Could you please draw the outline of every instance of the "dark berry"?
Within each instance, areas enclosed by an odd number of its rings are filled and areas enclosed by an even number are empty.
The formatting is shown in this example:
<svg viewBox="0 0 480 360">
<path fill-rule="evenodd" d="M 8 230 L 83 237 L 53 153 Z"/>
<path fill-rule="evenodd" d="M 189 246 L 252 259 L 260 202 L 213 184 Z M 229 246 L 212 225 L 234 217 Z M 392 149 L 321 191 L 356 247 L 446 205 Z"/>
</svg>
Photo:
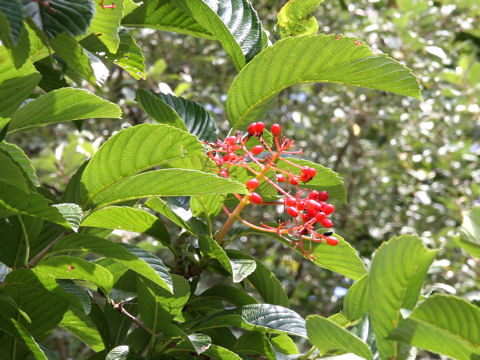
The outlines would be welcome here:
<svg viewBox="0 0 480 360">
<path fill-rule="evenodd" d="M 332 235 L 333 233 L 333 231 L 327 231 L 323 233 L 324 236 L 328 236 L 327 237 Z"/>
</svg>

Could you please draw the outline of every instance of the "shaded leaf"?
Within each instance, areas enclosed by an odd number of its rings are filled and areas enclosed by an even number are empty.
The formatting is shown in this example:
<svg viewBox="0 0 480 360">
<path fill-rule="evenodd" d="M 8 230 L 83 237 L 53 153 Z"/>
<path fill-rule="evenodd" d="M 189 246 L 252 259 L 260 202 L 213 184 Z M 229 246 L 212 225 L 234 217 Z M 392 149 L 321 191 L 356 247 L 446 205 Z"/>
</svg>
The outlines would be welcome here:
<svg viewBox="0 0 480 360">
<path fill-rule="evenodd" d="M 195 333 L 188 335 L 188 336 L 197 354 L 200 354 L 206 351 L 211 345 L 211 341 L 210 337 L 204 334 L 199 333 Z"/>
<path fill-rule="evenodd" d="M 4 330 L 4 331 L 17 339 L 22 341 L 27 347 L 33 356 L 34 360 L 48 360 L 45 354 L 42 350 L 39 345 L 35 340 L 29 333 L 21 323 L 12 318 L 8 319 L 3 319 L 0 314 L 0 329 Z"/>
<path fill-rule="evenodd" d="M 77 336 L 80 340 L 86 344 L 96 352 L 102 351 L 105 347 L 103 343 L 102 338 L 99 333 L 93 321 L 88 317 L 85 314 L 80 308 L 76 307 L 72 307 L 66 311 L 59 325 L 66 330 Z"/>
<path fill-rule="evenodd" d="M 277 42 L 272 46 L 267 48 L 246 66 L 234 80 L 228 92 L 227 103 L 227 116 L 234 129 L 245 127 L 250 122 L 259 120 L 265 116 L 269 109 L 275 96 L 282 90 L 296 83 L 315 82 L 331 82 L 355 85 L 420 98 L 419 84 L 415 77 L 409 70 L 385 55 L 374 55 L 370 48 L 365 45 L 357 46 L 354 38 L 342 36 L 337 39 L 334 35 L 317 35 L 313 36 L 291 37 Z M 261 84 L 261 86 L 252 86 L 252 84 Z"/>
<path fill-rule="evenodd" d="M 120 345 L 111 350 L 110 351 L 105 358 L 105 360 L 140 360 L 144 359 L 143 357 L 139 355 L 132 349 L 127 345 Z"/>
<path fill-rule="evenodd" d="M 211 297 L 221 299 L 231 303 L 237 306 L 241 306 L 251 304 L 255 304 L 257 303 L 256 299 L 249 295 L 244 291 L 236 287 L 229 286 L 223 285 L 216 285 L 204 291 L 201 295 L 201 297 Z"/>
<path fill-rule="evenodd" d="M 19 40 L 21 34 L 24 27 L 23 23 L 25 19 L 25 14 L 23 10 L 21 2 L 18 0 L 0 0 L 0 11 L 1 15 L 0 22 L 0 28 L 1 38 L 4 43 L 8 45 L 13 43 L 14 46 L 16 46 Z"/>
<path fill-rule="evenodd" d="M 243 335 L 238 338 L 233 349 L 237 352 L 252 355 L 261 355 L 265 356 L 268 360 L 276 360 L 275 354 L 270 343 L 268 339 L 264 334 L 256 332 L 250 332 Z"/>
</svg>

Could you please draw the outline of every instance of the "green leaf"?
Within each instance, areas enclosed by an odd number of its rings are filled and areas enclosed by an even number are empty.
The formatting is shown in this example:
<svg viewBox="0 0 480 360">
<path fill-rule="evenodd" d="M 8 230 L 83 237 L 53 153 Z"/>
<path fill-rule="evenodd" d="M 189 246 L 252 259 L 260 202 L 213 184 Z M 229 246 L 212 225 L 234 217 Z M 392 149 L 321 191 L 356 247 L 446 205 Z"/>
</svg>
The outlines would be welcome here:
<svg viewBox="0 0 480 360">
<path fill-rule="evenodd" d="M 275 96 L 282 90 L 297 83 L 316 82 L 332 82 L 356 85 L 413 97 L 421 98 L 418 81 L 409 70 L 385 55 L 374 55 L 370 48 L 365 45 L 356 46 L 354 38 L 342 36 L 337 40 L 335 35 L 317 35 L 313 36 L 293 37 L 282 40 L 267 48 L 246 66 L 234 80 L 228 92 L 227 103 L 227 116 L 234 129 L 242 128 L 252 121 L 258 121 L 266 115 Z"/>
<path fill-rule="evenodd" d="M 63 203 L 59 204 L 55 204 L 51 206 L 57 208 L 60 213 L 67 221 L 73 230 L 77 232 L 78 228 L 79 228 L 82 216 L 82 210 L 77 204 L 69 203 Z"/>
<path fill-rule="evenodd" d="M 455 242 L 461 247 L 470 254 L 477 257 L 480 257 L 480 206 L 473 206 L 470 210 L 463 213 L 463 220 L 461 230 L 461 237 Z"/>
<path fill-rule="evenodd" d="M 194 348 L 197 354 L 199 355 L 207 350 L 211 345 L 211 338 L 208 336 L 204 334 L 198 333 L 195 333 L 188 335 L 188 337 Z"/>
<path fill-rule="evenodd" d="M 5 306 L 10 306 L 14 308 L 23 318 L 27 323 L 31 323 L 32 322 L 27 313 L 24 312 L 15 301 L 14 299 L 9 296 L 0 293 L 0 302 L 2 302 L 3 303 L 2 308 L 5 309 Z M 11 272 L 9 268 L 7 267 L 2 263 L 0 263 L 0 282 L 3 282 L 6 275 L 10 272 Z M 3 268 L 4 266 L 9 271 L 4 274 L 3 273 L 1 269 Z M 1 311 L 0 313 L 0 317 L 2 315 Z"/>
<path fill-rule="evenodd" d="M 255 11 L 251 5 L 247 0 L 229 0 L 220 2 L 214 1 L 192 0 L 171 0 L 174 4 L 178 5 L 192 16 L 195 20 L 215 37 L 220 42 L 227 53 L 231 56 L 234 63 L 238 69 L 244 67 L 246 63 L 253 59 L 262 49 L 262 38 L 263 36 L 261 24 Z"/>
<path fill-rule="evenodd" d="M 127 345 L 121 345 L 116 347 L 111 350 L 110 351 L 105 358 L 105 360 L 140 360 L 144 359 L 143 357 L 139 355 L 132 349 Z"/>
<path fill-rule="evenodd" d="M 155 120 L 159 122 L 166 122 L 158 119 L 162 119 L 164 112 L 168 117 L 168 119 L 173 119 L 171 113 L 165 106 L 166 105 L 178 115 L 186 126 L 189 132 L 197 137 L 200 141 L 213 142 L 217 140 L 215 121 L 204 107 L 198 103 L 193 101 L 167 94 L 157 93 L 149 93 L 145 90 L 139 89 L 136 96 L 140 95 L 144 99 L 146 98 L 149 102 L 150 113 L 146 108 L 147 113 Z M 158 111 L 157 118 L 152 115 L 155 111 Z M 157 101 L 152 100 L 152 96 L 156 97 Z M 144 106 L 141 100 L 138 101 Z M 159 103 L 163 103 L 163 106 Z"/>
<path fill-rule="evenodd" d="M 464 360 L 477 359 L 480 354 L 480 333 L 478 324 L 480 324 L 480 309 L 464 300 L 454 296 L 437 294 L 428 298 L 417 307 L 413 311 L 407 318 L 401 321 L 399 326 L 390 334 L 389 338 L 396 339 L 432 352 L 442 354 L 460 360 Z"/>
<path fill-rule="evenodd" d="M 173 294 L 161 288 L 151 281 L 141 278 L 137 278 L 138 304 L 138 308 L 144 324 L 155 333 L 165 329 L 168 325 L 176 316 L 180 315 L 184 306 L 188 300 L 190 293 L 190 287 L 187 281 L 183 277 L 176 275 L 172 275 L 173 290 Z"/>
<path fill-rule="evenodd" d="M 0 12 L 1 16 L 0 23 L 0 29 L 1 39 L 4 43 L 8 45 L 13 43 L 13 45 L 17 45 L 21 34 L 24 27 L 25 14 L 23 10 L 21 2 L 18 0 L 0 0 Z"/>
<path fill-rule="evenodd" d="M 114 243 L 104 239 L 86 235 L 71 235 L 64 238 L 54 246 L 53 252 L 83 251 L 87 252 L 91 252 L 111 258 L 135 272 L 143 276 L 164 288 L 170 291 L 172 290 L 172 284 L 170 275 L 167 269 L 161 260 L 154 255 L 142 249 L 132 245 Z"/>
<path fill-rule="evenodd" d="M 118 31 L 123 13 L 124 5 L 122 0 L 116 0 L 112 3 L 116 6 L 112 8 L 103 9 L 99 1 L 95 1 L 96 12 L 89 29 L 89 31 L 95 34 L 106 46 L 111 53 L 116 53 L 119 46 L 120 40 L 118 35 Z M 106 4 L 111 4 L 107 0 Z"/>
<path fill-rule="evenodd" d="M 94 118 L 121 118 L 121 111 L 118 106 L 84 90 L 69 88 L 62 88 L 45 94 L 30 102 L 17 111 L 10 122 L 9 133 L 14 133 L 35 127 L 43 126 L 48 124 L 66 121 Z"/>
<path fill-rule="evenodd" d="M 291 0 L 282 7 L 277 16 L 278 20 L 278 26 L 281 38 L 292 36 L 309 35 L 315 35 L 318 30 L 318 23 L 314 16 L 309 15 L 323 0 Z"/>
<path fill-rule="evenodd" d="M 155 216 L 144 210 L 127 207 L 110 206 L 98 210 L 90 214 L 82 221 L 81 226 L 96 227 L 100 228 L 117 229 L 132 231 L 140 233 L 144 233 L 154 237 L 162 241 L 162 243 L 167 244 L 170 242 L 170 237 L 168 231 L 160 220 Z"/>
<path fill-rule="evenodd" d="M 343 313 L 347 318 L 349 322 L 353 322 L 361 319 L 367 313 L 368 309 L 368 282 L 369 284 L 368 274 L 366 274 L 353 284 L 349 289 L 343 301 Z"/>
<path fill-rule="evenodd" d="M 275 349 L 283 354 L 290 355 L 298 354 L 299 352 L 298 348 L 294 342 L 288 335 L 284 334 L 278 334 L 280 335 L 273 336 L 270 338 L 270 342 L 273 346 Z"/>
<path fill-rule="evenodd" d="M 284 159 L 301 167 L 306 166 L 315 168 L 317 172 L 313 179 L 306 183 L 302 184 L 302 187 L 309 189 L 314 189 L 320 191 L 328 191 L 329 195 L 329 199 L 337 199 L 346 204 L 346 190 L 342 178 L 337 173 L 330 169 L 319 164 L 306 160 L 289 157 Z M 291 172 L 293 174 L 298 175 L 300 174 L 300 170 L 292 165 L 280 159 L 277 164 L 280 169 Z"/>
<path fill-rule="evenodd" d="M 173 127 L 162 124 L 143 124 L 122 130 L 105 142 L 91 159 L 82 174 L 81 181 L 84 192 L 84 207 L 93 199 L 102 192 L 111 192 L 111 188 L 122 184 L 122 180 L 154 167 L 188 167 L 194 165 L 193 160 L 200 158 L 206 164 L 208 160 L 203 151 L 203 147 L 196 137 Z M 170 181 L 178 182 L 182 174 L 178 173 L 178 178 L 170 179 Z M 144 176 L 153 176 L 148 173 L 142 173 L 138 182 Z M 176 176 L 173 172 L 166 176 Z M 156 184 L 161 188 L 164 184 Z M 159 173 L 158 177 L 162 177 L 162 173 Z M 203 168 L 203 164 L 197 167 Z M 169 195 L 161 193 L 157 195 Z"/>
<path fill-rule="evenodd" d="M 243 335 L 238 338 L 233 349 L 234 350 L 239 353 L 243 353 L 249 355 L 261 355 L 265 356 L 268 360 L 276 360 L 275 354 L 270 343 L 268 339 L 264 334 L 256 332 L 250 332 Z"/>
<path fill-rule="evenodd" d="M 93 321 L 88 317 L 85 314 L 79 307 L 73 307 L 66 311 L 59 325 L 66 330 L 70 332 L 76 336 L 96 352 L 102 351 L 105 347 L 102 341 L 102 339 Z"/>
<path fill-rule="evenodd" d="M 6 48 L 0 45 L 0 92 L 2 95 L 0 98 L 0 117 L 11 117 L 14 112 L 31 93 L 35 89 L 41 78 L 41 76 L 36 70 L 30 61 L 25 62 L 20 68 L 16 68 Z"/>
<path fill-rule="evenodd" d="M 206 355 L 213 359 L 218 360 L 242 360 L 242 358 L 233 352 L 223 347 L 213 344 L 211 344 L 209 348 L 204 352 L 204 355 Z"/>
<path fill-rule="evenodd" d="M 249 295 L 244 291 L 236 287 L 229 286 L 223 285 L 218 285 L 211 287 L 202 293 L 199 297 L 206 298 L 204 297 L 212 298 L 216 298 L 224 300 L 237 306 L 241 306 L 251 304 L 256 304 L 257 302 L 253 297 Z"/>
<path fill-rule="evenodd" d="M 201 37 L 212 39 L 214 38 L 212 34 L 198 23 L 194 18 L 190 16 L 180 9 L 170 0 L 145 0 L 142 5 L 137 8 L 122 20 L 122 25 L 126 27 L 142 27 L 170 31 Z"/>
<path fill-rule="evenodd" d="M 4 331 L 17 339 L 22 341 L 26 346 L 29 350 L 33 356 L 34 360 L 48 360 L 45 354 L 42 350 L 39 345 L 35 340 L 29 333 L 25 327 L 19 322 L 13 319 L 2 319 L 0 314 L 0 329 L 4 330 Z"/>
<path fill-rule="evenodd" d="M 26 312 L 31 320 L 31 323 L 22 322 L 25 327 L 37 341 L 43 341 L 62 319 L 64 313 L 67 309 L 68 303 L 65 298 L 65 294 L 54 278 L 48 275 L 36 273 L 29 269 L 18 269 L 10 273 L 7 277 L 3 287 L 3 292 L 12 297 L 22 310 Z"/>
<path fill-rule="evenodd" d="M 290 306 L 288 298 L 280 282 L 271 271 L 264 266 L 262 262 L 242 252 L 233 250 L 228 250 L 227 253 L 230 258 L 235 259 L 245 259 L 254 260 L 256 263 L 256 267 L 254 272 L 248 276 L 248 279 L 257 290 L 266 303 L 288 307 Z"/>
<path fill-rule="evenodd" d="M 36 22 L 37 26 L 42 29 L 52 38 L 63 32 L 73 36 L 83 35 L 86 32 L 95 13 L 94 1 L 59 0 L 49 0 L 47 6 L 31 1 L 23 0 L 26 13 Z"/>
<path fill-rule="evenodd" d="M 287 308 L 269 304 L 253 304 L 243 306 L 236 309 L 223 311 L 213 315 L 200 322 L 193 327 L 195 331 L 212 328 L 230 326 L 240 327 L 244 329 L 265 332 L 283 333 L 300 336 L 306 338 L 307 336 L 305 325 L 305 320 L 295 312 Z"/>
<path fill-rule="evenodd" d="M 67 294 L 73 295 L 79 302 L 74 305 L 81 309 L 84 313 L 88 315 L 90 313 L 92 305 L 90 297 L 88 292 L 74 282 L 70 280 L 57 280 L 57 282 Z M 104 267 L 111 272 L 108 268 L 104 266 Z M 102 266 L 104 265 L 100 263 Z"/>
<path fill-rule="evenodd" d="M 191 225 L 174 211 L 172 210 L 166 202 L 161 199 L 157 197 L 153 197 L 144 203 L 144 206 L 148 207 L 164 216 L 171 221 L 183 229 L 188 231 L 193 234 L 195 234 L 195 232 Z"/>
<path fill-rule="evenodd" d="M 158 95 L 148 91 L 142 88 L 138 88 L 136 94 L 136 99 L 140 104 L 146 113 L 154 120 L 159 123 L 167 124 L 173 126 L 182 130 L 188 131 L 187 126 L 173 108 L 167 105 Z"/>
<path fill-rule="evenodd" d="M 71 229 L 70 225 L 55 206 L 50 206 L 48 200 L 38 193 L 21 191 L 19 188 L 0 181 L 0 194 L 3 194 L 0 198 L 0 209 L 2 209 L 13 214 L 19 214 L 31 216 L 53 222 Z"/>
<path fill-rule="evenodd" d="M 417 301 L 427 271 L 438 251 L 426 249 L 418 237 L 410 235 L 403 235 L 392 239 L 382 245 L 375 253 L 371 266 L 369 278 L 369 310 L 371 322 L 376 336 L 376 342 L 381 358 L 402 356 L 403 349 L 400 349 L 395 341 L 386 339 L 389 333 L 397 327 L 401 318 L 400 310 L 405 309 L 409 310 L 413 309 Z"/>
<path fill-rule="evenodd" d="M 317 315 L 309 315 L 306 320 L 306 326 L 309 340 L 319 349 L 320 353 L 324 353 L 330 350 L 340 350 L 346 352 L 355 354 L 364 358 L 365 359 L 373 360 L 373 357 L 367 344 L 357 337 L 330 320 Z"/>
<path fill-rule="evenodd" d="M 46 273 L 58 279 L 73 279 L 84 280 L 96 285 L 108 293 L 113 286 L 113 275 L 106 269 L 101 266 L 73 256 L 57 256 L 41 261 L 35 268 L 36 271 Z"/>
<path fill-rule="evenodd" d="M 29 192 L 33 190 L 33 185 L 30 181 L 23 169 L 12 157 L 8 152 L 2 149 L 3 141 L 0 145 L 0 181 L 1 181 L 12 186 L 17 187 L 24 192 Z"/>
<path fill-rule="evenodd" d="M 0 144 L 0 149 L 7 152 L 17 164 L 21 167 L 23 171 L 27 176 L 30 181 L 33 185 L 37 186 L 39 185 L 38 180 L 35 169 L 33 167 L 31 161 L 28 157 L 23 150 L 14 144 L 12 144 L 2 141 Z"/>
<path fill-rule="evenodd" d="M 146 79 L 145 60 L 141 48 L 138 46 L 133 37 L 128 34 L 125 30 L 120 30 L 119 35 L 120 42 L 116 53 L 111 53 L 107 48 L 95 35 L 91 35 L 81 40 L 80 43 L 84 48 L 93 53 L 104 61 L 110 62 L 123 69 L 133 77 L 138 80 L 142 79 Z"/>
<path fill-rule="evenodd" d="M 194 216 L 198 217 L 202 217 L 206 219 L 216 217 L 220 212 L 224 203 L 226 196 L 224 195 L 215 195 L 211 196 L 197 196 L 191 197 L 190 202 L 190 208 Z"/>
<path fill-rule="evenodd" d="M 233 283 L 237 283 L 242 281 L 255 271 L 256 267 L 256 263 L 255 260 L 249 259 L 233 259 L 235 260 L 230 260 L 232 271 Z"/>
</svg>

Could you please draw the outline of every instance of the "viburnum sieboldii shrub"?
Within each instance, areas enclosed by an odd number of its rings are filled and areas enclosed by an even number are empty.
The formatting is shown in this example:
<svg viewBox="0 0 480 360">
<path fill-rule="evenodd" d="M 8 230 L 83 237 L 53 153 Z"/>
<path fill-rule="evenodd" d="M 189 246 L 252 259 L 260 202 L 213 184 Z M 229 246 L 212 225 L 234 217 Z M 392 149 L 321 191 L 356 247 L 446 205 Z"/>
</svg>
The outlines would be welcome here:
<svg viewBox="0 0 480 360">
<path fill-rule="evenodd" d="M 245 196 L 234 194 L 240 204 L 231 212 L 226 205 L 222 207 L 229 217 L 225 225 L 216 237 L 217 241 L 222 242 L 224 234 L 235 220 L 253 229 L 265 232 L 275 233 L 286 240 L 295 248 L 299 248 L 304 256 L 313 260 L 312 246 L 304 247 L 304 242 L 325 242 L 329 245 L 338 245 L 338 239 L 333 236 L 331 229 L 334 223 L 329 217 L 335 210 L 334 205 L 327 202 L 329 195 L 327 191 L 308 190 L 302 187 L 314 178 L 317 172 L 313 167 L 301 166 L 290 161 L 288 157 L 304 154 L 301 149 L 296 149 L 294 141 L 282 135 L 280 125 L 275 123 L 271 126 L 270 131 L 273 136 L 273 145 L 269 145 L 264 135 L 266 130 L 263 122 L 250 123 L 245 134 L 239 131 L 223 140 L 208 144 L 209 149 L 208 154 L 217 166 L 216 170 L 220 176 L 229 178 L 233 167 L 245 168 L 252 177 L 245 182 L 248 192 Z M 262 222 L 254 224 L 242 218 L 239 213 L 249 204 L 260 206 L 282 205 L 288 219 L 284 221 L 279 221 L 276 226 L 268 225 Z M 255 191 L 263 182 L 272 187 L 281 195 L 277 201 L 266 201 Z M 249 148 L 249 140 L 253 137 L 257 137 L 260 143 Z M 279 166 L 279 162 L 283 162 L 288 166 Z M 272 172 L 276 173 L 274 177 L 268 175 Z"/>
</svg>

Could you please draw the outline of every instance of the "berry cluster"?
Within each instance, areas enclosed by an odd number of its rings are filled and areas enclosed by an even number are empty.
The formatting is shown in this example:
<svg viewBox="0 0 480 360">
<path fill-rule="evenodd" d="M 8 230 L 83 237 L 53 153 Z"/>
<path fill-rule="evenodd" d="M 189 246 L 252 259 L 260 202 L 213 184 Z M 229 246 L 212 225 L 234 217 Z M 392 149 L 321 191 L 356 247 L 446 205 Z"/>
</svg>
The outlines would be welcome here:
<svg viewBox="0 0 480 360">
<path fill-rule="evenodd" d="M 273 136 L 275 146 L 270 147 L 264 137 L 265 126 L 263 122 L 250 123 L 246 134 L 238 132 L 222 141 L 207 144 L 209 148 L 208 155 L 215 163 L 220 176 L 229 177 L 232 166 L 246 168 L 253 176 L 245 182 L 248 192 L 245 196 L 235 195 L 240 202 L 232 213 L 224 206 L 225 212 L 229 215 L 229 219 L 217 237 L 222 239 L 233 221 L 238 220 L 250 227 L 262 231 L 275 233 L 285 239 L 293 246 L 300 249 L 306 258 L 313 258 L 312 250 L 306 251 L 303 246 L 303 240 L 318 242 L 325 242 L 330 245 L 338 245 L 338 239 L 332 236 L 333 232 L 329 230 L 334 224 L 328 217 L 334 212 L 335 207 L 327 202 L 329 195 L 327 191 L 322 191 L 301 189 L 300 183 L 305 184 L 315 178 L 317 171 L 314 167 L 300 166 L 284 155 L 302 154 L 302 151 L 293 151 L 294 141 L 281 135 L 281 125 L 273 124 L 270 129 Z M 275 227 L 262 223 L 258 226 L 250 223 L 240 217 L 240 213 L 247 204 L 268 205 L 283 205 L 290 219 L 280 223 Z M 255 191 L 263 181 L 274 188 L 282 195 L 278 201 L 264 201 L 262 196 Z M 258 138 L 257 144 L 248 148 L 248 141 L 253 137 Z M 276 174 L 276 182 L 265 175 L 273 170 Z M 323 232 L 316 229 L 317 226 L 328 230 Z M 278 166 L 282 161 L 284 166 Z"/>
</svg>

